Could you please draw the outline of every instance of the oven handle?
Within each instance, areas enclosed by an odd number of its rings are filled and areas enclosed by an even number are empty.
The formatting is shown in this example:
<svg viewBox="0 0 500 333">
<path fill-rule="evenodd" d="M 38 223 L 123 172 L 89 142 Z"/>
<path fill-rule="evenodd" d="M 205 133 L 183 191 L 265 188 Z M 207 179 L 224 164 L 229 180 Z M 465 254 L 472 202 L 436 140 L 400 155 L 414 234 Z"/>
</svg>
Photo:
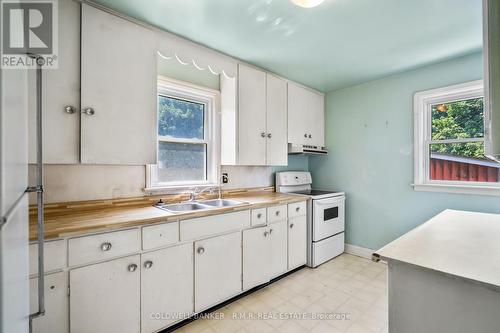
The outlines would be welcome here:
<svg viewBox="0 0 500 333">
<path fill-rule="evenodd" d="M 345 199 L 343 197 L 341 198 L 336 198 L 313 200 L 314 205 L 319 206 L 325 206 L 330 205 L 333 207 L 339 206 L 340 204 L 344 202 Z"/>
</svg>

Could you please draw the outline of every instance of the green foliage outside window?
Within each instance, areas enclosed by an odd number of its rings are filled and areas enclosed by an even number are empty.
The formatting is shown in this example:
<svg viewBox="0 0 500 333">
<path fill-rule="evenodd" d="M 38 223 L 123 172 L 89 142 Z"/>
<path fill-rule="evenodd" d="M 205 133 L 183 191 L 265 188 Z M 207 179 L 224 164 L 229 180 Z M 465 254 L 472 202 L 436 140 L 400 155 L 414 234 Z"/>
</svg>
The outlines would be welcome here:
<svg viewBox="0 0 500 333">
<path fill-rule="evenodd" d="M 483 98 L 472 99 L 432 106 L 432 140 L 460 139 L 479 138 L 484 138 L 483 105 Z M 484 142 L 468 142 L 466 143 L 435 144 L 431 145 L 431 152 L 467 157 L 478 158 L 484 158 Z"/>
</svg>

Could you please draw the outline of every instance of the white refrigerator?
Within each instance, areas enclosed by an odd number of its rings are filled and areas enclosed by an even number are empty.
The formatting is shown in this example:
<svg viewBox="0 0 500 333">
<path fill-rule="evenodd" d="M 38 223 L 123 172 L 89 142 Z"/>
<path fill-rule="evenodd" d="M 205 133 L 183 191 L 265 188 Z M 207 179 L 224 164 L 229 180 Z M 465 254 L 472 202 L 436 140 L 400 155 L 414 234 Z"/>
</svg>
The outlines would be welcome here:
<svg viewBox="0 0 500 333">
<path fill-rule="evenodd" d="M 0 69 L 0 76 L 0 221 L 0 333 L 26 333 L 32 330 L 31 323 L 33 319 L 44 315 L 44 274 L 38 274 L 38 281 L 37 306 L 34 313 L 30 313 L 29 290 L 29 221 L 28 192 L 36 192 L 39 218 L 38 223 L 38 235 L 42 235 L 38 241 L 38 273 L 43 272 L 43 205 L 42 138 L 42 113 L 41 106 L 42 90 L 41 81 L 42 71 L 40 67 L 36 70 L 36 86 L 29 89 L 28 73 L 27 69 Z M 36 89 L 37 157 L 37 186 L 28 187 L 28 92 Z"/>
<path fill-rule="evenodd" d="M 28 194 L 26 193 L 28 176 L 27 122 L 28 112 L 28 83 L 27 70 L 19 69 L 1 69 L 1 80 L 0 147 L 0 213 L 1 217 L 0 226 L 0 333 L 21 333 L 28 332 L 29 322 L 28 247 Z"/>
</svg>

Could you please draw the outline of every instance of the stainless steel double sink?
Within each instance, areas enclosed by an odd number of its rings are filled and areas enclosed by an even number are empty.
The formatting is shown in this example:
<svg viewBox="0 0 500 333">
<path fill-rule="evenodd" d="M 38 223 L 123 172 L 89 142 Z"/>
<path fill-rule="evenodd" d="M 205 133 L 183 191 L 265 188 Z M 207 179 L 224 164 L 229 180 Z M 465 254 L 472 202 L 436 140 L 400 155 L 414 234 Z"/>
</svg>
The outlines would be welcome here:
<svg viewBox="0 0 500 333">
<path fill-rule="evenodd" d="M 161 203 L 155 204 L 155 207 L 174 213 L 188 212 L 195 211 L 226 207 L 236 206 L 246 204 L 246 202 L 236 200 L 224 199 L 212 199 L 214 200 L 195 201 L 191 201 L 172 204 L 167 204 Z"/>
</svg>

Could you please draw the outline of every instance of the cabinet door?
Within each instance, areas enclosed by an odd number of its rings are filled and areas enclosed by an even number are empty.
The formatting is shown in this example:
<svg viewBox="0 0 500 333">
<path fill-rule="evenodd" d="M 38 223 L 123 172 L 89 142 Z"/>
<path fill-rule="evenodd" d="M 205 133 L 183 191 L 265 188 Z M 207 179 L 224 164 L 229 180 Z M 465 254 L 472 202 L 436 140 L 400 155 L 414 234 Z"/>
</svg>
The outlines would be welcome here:
<svg viewBox="0 0 500 333">
<path fill-rule="evenodd" d="M 241 292 L 242 288 L 242 264 L 241 241 L 241 231 L 196 242 L 195 243 L 195 312 L 199 312 L 208 308 Z"/>
<path fill-rule="evenodd" d="M 269 74 L 266 75 L 267 81 L 267 131 L 268 135 L 267 144 L 267 165 L 288 165 L 287 114 L 287 87 L 285 81 Z"/>
<path fill-rule="evenodd" d="M 305 264 L 307 260 L 307 240 L 306 236 L 307 230 L 307 216 L 299 216 L 288 219 L 288 269 L 290 270 Z"/>
<path fill-rule="evenodd" d="M 266 141 L 267 137 L 266 122 L 266 73 L 262 71 L 240 64 L 238 74 L 238 95 L 239 139 L 238 164 L 243 165 L 266 165 Z"/>
<path fill-rule="evenodd" d="M 70 275 L 70 313 L 71 333 L 107 333 L 111 332 L 130 333 L 140 333 L 140 256 L 136 255 L 71 270 Z"/>
<path fill-rule="evenodd" d="M 63 164 L 74 164 L 79 162 L 79 153 L 80 137 L 79 133 L 80 107 L 80 3 L 72 0 L 58 0 L 58 18 L 59 22 L 58 37 L 58 69 L 43 71 L 42 79 L 43 99 L 42 97 L 43 115 L 43 157 L 44 163 Z M 36 163 L 36 138 L 35 134 L 36 118 L 36 71 L 30 71 L 30 92 L 29 145 L 29 163 Z M 67 113 L 65 107 L 71 107 L 73 113 Z"/>
<path fill-rule="evenodd" d="M 287 221 L 285 221 L 274 223 L 269 226 L 271 244 L 271 248 L 269 253 L 270 259 L 270 278 L 274 278 L 286 272 L 287 270 Z"/>
<path fill-rule="evenodd" d="M 270 231 L 268 227 L 262 227 L 243 231 L 243 290 L 246 290 L 269 281 L 271 264 L 270 255 L 271 248 Z"/>
<path fill-rule="evenodd" d="M 311 133 L 311 138 L 309 138 L 309 145 L 320 146 L 324 147 L 324 128 L 325 124 L 324 113 L 324 95 L 312 92 L 308 92 L 309 96 L 308 101 L 309 109 L 308 113 L 311 118 L 307 132 Z"/>
<path fill-rule="evenodd" d="M 194 281 L 193 268 L 193 244 L 190 243 L 148 253 L 142 254 L 141 259 L 142 274 L 141 279 L 141 308 L 142 316 L 141 333 L 149 333 L 157 331 L 162 328 L 170 325 L 177 321 L 183 320 L 193 313 L 194 308 L 193 299 L 193 285 Z"/>
<path fill-rule="evenodd" d="M 50 274 L 45 276 L 44 286 L 45 292 L 45 315 L 33 320 L 33 333 L 69 333 L 69 327 L 68 284 L 67 272 L 59 272 L 61 273 Z M 33 277 L 30 281 L 30 312 L 33 313 L 37 311 L 38 303 L 38 284 L 38 279 Z"/>
<path fill-rule="evenodd" d="M 82 3 L 81 62 L 81 107 L 85 110 L 91 107 L 93 114 L 81 113 L 81 163 L 88 163 L 144 165 L 156 163 L 156 140 L 157 136 L 156 123 L 157 116 L 156 95 L 156 54 L 154 33 L 150 30 Z"/>
<path fill-rule="evenodd" d="M 308 144 L 308 125 L 310 116 L 307 112 L 308 104 L 308 97 L 306 89 L 303 88 L 293 83 L 288 83 L 288 142 L 295 144 Z"/>
</svg>

